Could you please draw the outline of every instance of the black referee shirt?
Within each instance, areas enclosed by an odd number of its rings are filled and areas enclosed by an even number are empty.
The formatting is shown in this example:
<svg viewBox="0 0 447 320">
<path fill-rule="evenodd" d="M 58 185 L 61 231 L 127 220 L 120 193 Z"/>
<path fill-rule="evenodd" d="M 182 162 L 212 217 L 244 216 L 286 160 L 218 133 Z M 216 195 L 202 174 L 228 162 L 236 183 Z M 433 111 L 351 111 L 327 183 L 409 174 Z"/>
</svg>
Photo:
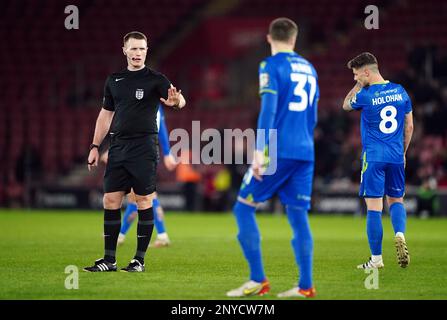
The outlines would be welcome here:
<svg viewBox="0 0 447 320">
<path fill-rule="evenodd" d="M 142 69 L 135 71 L 124 70 L 118 73 L 114 73 L 107 78 L 104 89 L 103 108 L 110 111 L 115 111 L 114 117 L 111 126 L 110 131 L 115 137 L 127 139 L 132 138 L 137 138 L 158 133 L 156 119 L 158 107 L 160 97 L 167 99 L 168 91 L 171 85 L 170 81 L 162 74 L 146 67 Z"/>
</svg>

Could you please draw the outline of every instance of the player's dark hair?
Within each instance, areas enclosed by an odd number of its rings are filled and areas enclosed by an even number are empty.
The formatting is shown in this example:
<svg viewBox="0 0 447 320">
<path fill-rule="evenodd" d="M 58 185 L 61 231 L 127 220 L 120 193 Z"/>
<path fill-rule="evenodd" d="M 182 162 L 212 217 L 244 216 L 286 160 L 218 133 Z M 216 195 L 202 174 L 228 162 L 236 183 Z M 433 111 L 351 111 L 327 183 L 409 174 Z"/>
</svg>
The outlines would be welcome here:
<svg viewBox="0 0 447 320">
<path fill-rule="evenodd" d="M 133 38 L 134 39 L 140 40 L 144 39 L 146 42 L 147 44 L 147 37 L 142 33 L 138 31 L 134 31 L 127 33 L 123 38 L 123 43 L 124 47 L 125 45 L 129 39 Z"/>
<path fill-rule="evenodd" d="M 378 65 L 378 61 L 374 55 L 368 52 L 364 52 L 354 58 L 347 63 L 347 67 L 350 69 L 357 69 L 362 67 L 366 65 Z"/>
<path fill-rule="evenodd" d="M 272 39 L 278 41 L 286 42 L 294 37 L 298 36 L 298 27 L 295 22 L 288 18 L 282 17 L 273 20 L 270 24 L 269 29 L 269 33 Z"/>
</svg>

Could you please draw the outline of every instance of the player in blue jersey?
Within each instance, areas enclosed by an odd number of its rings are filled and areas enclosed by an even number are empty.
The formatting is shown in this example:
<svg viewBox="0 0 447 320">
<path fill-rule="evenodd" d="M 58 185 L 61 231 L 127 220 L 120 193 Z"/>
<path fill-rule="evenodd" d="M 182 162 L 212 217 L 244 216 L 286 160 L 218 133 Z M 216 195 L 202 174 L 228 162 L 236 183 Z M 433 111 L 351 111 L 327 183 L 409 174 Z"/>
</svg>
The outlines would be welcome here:
<svg viewBox="0 0 447 320">
<path fill-rule="evenodd" d="M 293 51 L 298 33 L 298 26 L 288 18 L 278 18 L 271 22 L 267 39 L 271 47 L 272 56 L 261 62 L 259 70 L 261 103 L 261 109 L 258 120 L 258 131 L 255 154 L 252 165 L 244 177 L 237 200 L 233 209 L 239 232 L 237 237 L 250 269 L 250 279 L 241 286 L 226 293 L 230 297 L 240 297 L 266 294 L 271 288 L 264 271 L 260 243 L 261 238 L 256 221 L 255 214 L 257 204 L 273 197 L 276 193 L 285 206 L 289 222 L 293 231 L 292 247 L 299 270 L 299 281 L 295 287 L 278 295 L 280 297 L 315 297 L 315 291 L 312 280 L 313 241 L 308 220 L 312 188 L 314 165 L 314 130 L 317 120 L 317 106 L 319 95 L 316 70 L 308 61 Z M 259 129 L 264 130 L 265 135 L 260 134 Z M 270 157 L 265 156 L 267 150 Z M 271 171 L 272 165 L 276 169 Z"/>
<path fill-rule="evenodd" d="M 159 131 L 159 139 L 164 157 L 162 158 L 167 169 L 171 171 L 175 169 L 177 165 L 177 161 L 175 159 L 170 153 L 169 139 L 165 119 L 163 108 L 159 106 L 157 117 L 157 124 Z M 154 224 L 157 231 L 157 236 L 152 247 L 156 248 L 170 246 L 170 240 L 166 230 L 164 219 L 164 213 L 157 196 L 154 197 L 152 206 L 154 215 Z M 118 239 L 118 244 L 123 244 L 125 240 L 125 237 L 131 225 L 137 216 L 137 205 L 132 191 L 128 196 L 128 200 L 126 210 L 124 214 Z"/>
<path fill-rule="evenodd" d="M 405 156 L 410 143 L 413 131 L 413 121 L 411 100 L 404 88 L 400 85 L 384 80 L 379 71 L 377 59 L 370 53 L 365 52 L 348 62 L 348 68 L 353 70 L 354 79 L 357 83 L 344 100 L 343 109 L 347 111 L 356 110 L 361 111 L 362 162 L 360 189 L 359 195 L 364 198 L 367 206 L 367 233 L 371 254 L 370 259 L 357 267 L 361 269 L 381 268 L 384 266 L 382 256 L 382 246 L 383 230 L 381 218 L 383 206 L 383 196 L 386 195 L 395 236 L 394 238 L 396 247 L 398 264 L 404 269 L 410 263 L 410 257 L 405 239 L 406 219 L 406 212 L 403 202 L 405 190 Z"/>
</svg>

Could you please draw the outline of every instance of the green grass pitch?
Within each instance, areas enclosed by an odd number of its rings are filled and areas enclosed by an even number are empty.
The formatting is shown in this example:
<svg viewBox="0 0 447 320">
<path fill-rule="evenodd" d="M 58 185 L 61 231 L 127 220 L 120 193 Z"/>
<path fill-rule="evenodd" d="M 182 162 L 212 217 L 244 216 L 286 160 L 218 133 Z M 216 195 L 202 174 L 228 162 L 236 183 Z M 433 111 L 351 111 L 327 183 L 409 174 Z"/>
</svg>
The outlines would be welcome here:
<svg viewBox="0 0 447 320">
<path fill-rule="evenodd" d="M 146 273 L 131 274 L 119 272 L 111 273 L 87 273 L 82 271 L 82 267 L 89 265 L 103 254 L 102 225 L 102 214 L 98 211 L 51 211 L 1 210 L 0 215 L 0 299 L 155 299 L 190 300 L 225 299 L 225 292 L 238 286 L 248 279 L 248 270 L 236 239 L 236 225 L 232 214 L 198 214 L 167 213 L 166 224 L 173 244 L 169 248 L 149 249 L 146 259 Z M 369 255 L 365 229 L 365 218 L 335 215 L 311 215 L 310 220 L 314 238 L 314 281 L 318 294 L 317 299 L 447 299 L 447 219 L 420 220 L 415 218 L 409 218 L 407 226 L 407 241 L 411 256 L 411 262 L 409 268 L 401 269 L 397 264 L 390 221 L 388 217 L 383 218 L 384 232 L 383 251 L 385 268 L 379 271 L 379 289 L 366 289 L 364 284 L 368 274 L 356 269 L 356 265 L 365 261 Z M 276 293 L 292 288 L 297 278 L 297 272 L 290 243 L 291 231 L 285 216 L 258 214 L 258 221 L 262 235 L 262 245 L 265 269 L 273 288 L 268 296 L 251 298 L 263 300 L 276 299 Z M 124 267 L 133 256 L 136 242 L 135 223 L 129 232 L 127 243 L 117 248 L 118 267 Z M 67 275 L 64 270 L 69 264 L 79 267 L 79 289 L 67 290 L 64 285 Z"/>
</svg>

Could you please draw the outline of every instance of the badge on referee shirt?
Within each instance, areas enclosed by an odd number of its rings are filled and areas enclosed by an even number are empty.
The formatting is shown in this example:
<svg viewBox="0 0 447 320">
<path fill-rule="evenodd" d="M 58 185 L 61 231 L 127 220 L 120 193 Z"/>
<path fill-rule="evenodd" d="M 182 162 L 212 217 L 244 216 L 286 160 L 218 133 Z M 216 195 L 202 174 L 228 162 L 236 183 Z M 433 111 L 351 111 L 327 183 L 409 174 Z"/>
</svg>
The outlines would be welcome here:
<svg viewBox="0 0 447 320">
<path fill-rule="evenodd" d="M 135 97 L 139 100 L 141 100 L 143 98 L 144 94 L 144 90 L 142 89 L 137 89 L 135 93 Z"/>
</svg>

